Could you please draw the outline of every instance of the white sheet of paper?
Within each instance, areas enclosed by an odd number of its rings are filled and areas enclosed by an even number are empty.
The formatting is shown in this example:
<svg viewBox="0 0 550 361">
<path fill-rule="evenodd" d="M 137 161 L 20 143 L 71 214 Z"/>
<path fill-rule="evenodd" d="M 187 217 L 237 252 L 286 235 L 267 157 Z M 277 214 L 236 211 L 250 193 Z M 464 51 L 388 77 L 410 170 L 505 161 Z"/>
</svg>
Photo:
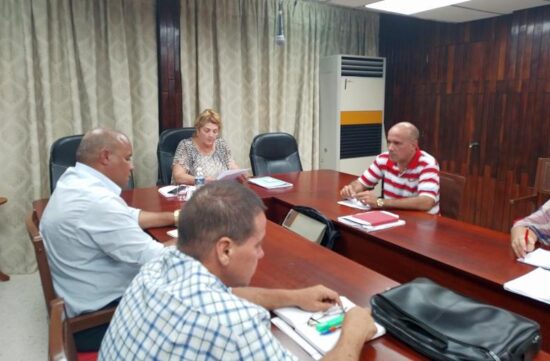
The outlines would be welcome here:
<svg viewBox="0 0 550 361">
<path fill-rule="evenodd" d="M 504 289 L 541 301 L 550 304 L 550 286 L 550 270 L 546 270 L 542 268 L 538 268 L 522 276 L 507 282 L 504 285 Z"/>
<path fill-rule="evenodd" d="M 550 251 L 545 250 L 541 248 L 539 248 L 534 251 L 529 253 L 523 258 L 518 258 L 518 261 L 538 267 L 541 267 L 546 269 L 550 269 Z"/>
<path fill-rule="evenodd" d="M 250 169 L 248 168 L 246 169 L 232 169 L 226 170 L 219 174 L 217 178 L 217 180 L 234 180 L 238 178 L 243 175 L 245 176 L 249 173 Z"/>
<path fill-rule="evenodd" d="M 371 209 L 369 205 L 362 204 L 360 201 L 354 198 L 350 199 L 348 199 L 342 200 L 337 202 L 338 204 L 357 209 L 365 210 L 369 210 Z"/>
</svg>

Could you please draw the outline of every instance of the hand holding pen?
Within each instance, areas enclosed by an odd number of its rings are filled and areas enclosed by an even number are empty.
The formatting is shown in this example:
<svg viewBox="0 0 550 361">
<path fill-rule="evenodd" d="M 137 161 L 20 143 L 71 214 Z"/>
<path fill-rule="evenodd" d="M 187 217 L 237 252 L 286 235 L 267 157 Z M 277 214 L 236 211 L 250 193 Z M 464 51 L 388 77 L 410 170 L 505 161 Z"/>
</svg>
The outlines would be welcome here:
<svg viewBox="0 0 550 361">
<path fill-rule="evenodd" d="M 535 246 L 537 239 L 536 235 L 529 228 L 525 227 L 518 226 L 512 228 L 512 232 L 511 237 L 512 238 L 511 245 L 515 255 L 519 258 L 523 258 L 528 252 L 532 252 L 535 248 Z"/>
</svg>

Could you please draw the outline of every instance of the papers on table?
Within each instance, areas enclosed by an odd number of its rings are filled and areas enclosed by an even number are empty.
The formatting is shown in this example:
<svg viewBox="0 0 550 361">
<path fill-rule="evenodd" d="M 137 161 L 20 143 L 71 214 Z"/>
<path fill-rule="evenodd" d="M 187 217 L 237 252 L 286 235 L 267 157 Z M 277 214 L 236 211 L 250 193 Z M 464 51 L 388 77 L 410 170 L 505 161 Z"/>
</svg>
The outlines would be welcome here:
<svg viewBox="0 0 550 361">
<path fill-rule="evenodd" d="M 538 268 L 520 277 L 505 283 L 504 285 L 504 289 L 541 301 L 550 304 L 550 286 L 550 270 L 546 270 L 542 268 Z"/>
<path fill-rule="evenodd" d="M 316 360 L 320 359 L 322 356 L 333 348 L 339 339 L 341 331 L 339 329 L 333 332 L 326 334 L 320 334 L 314 325 L 312 326 L 308 325 L 308 321 L 314 313 L 305 311 L 295 307 L 286 307 L 275 309 L 274 312 L 278 317 L 271 321 L 290 337 L 294 339 L 298 344 Z M 345 297 L 341 297 L 343 308 L 347 311 L 356 305 Z M 385 328 L 376 323 L 377 331 L 373 339 L 385 334 Z M 284 326 L 278 326 L 283 322 Z"/>
<path fill-rule="evenodd" d="M 176 197 L 177 195 L 177 185 L 167 185 L 169 186 L 160 187 L 158 190 L 159 193 L 165 197 L 168 198 Z"/>
<path fill-rule="evenodd" d="M 178 196 L 178 186 L 176 185 L 167 185 L 169 186 L 164 186 L 159 188 L 158 191 L 160 194 L 166 198 L 174 198 Z M 182 185 L 179 190 L 179 192 L 185 195 L 185 200 L 188 200 L 195 190 L 195 186 L 190 186 L 188 185 L 184 186 Z"/>
<path fill-rule="evenodd" d="M 172 229 L 174 230 L 167 231 L 167 233 L 170 237 L 177 238 L 178 238 L 178 229 Z"/>
<path fill-rule="evenodd" d="M 292 183 L 287 182 L 279 179 L 268 176 L 264 176 L 266 177 L 262 177 L 252 178 L 248 180 L 249 182 L 268 189 L 275 189 L 279 188 L 292 187 Z"/>
<path fill-rule="evenodd" d="M 341 205 L 347 206 L 353 208 L 364 210 L 370 210 L 370 206 L 362 203 L 358 200 L 355 198 L 350 198 L 352 199 L 347 199 L 336 202 Z"/>
<path fill-rule="evenodd" d="M 338 221 L 357 228 L 360 228 L 368 232 L 391 228 L 398 226 L 404 225 L 405 221 L 400 219 L 398 215 L 387 211 L 369 211 L 351 215 L 339 217 Z"/>
<path fill-rule="evenodd" d="M 217 180 L 234 180 L 240 177 L 241 176 L 245 176 L 249 173 L 250 169 L 248 168 L 246 169 L 229 169 L 224 171 L 218 175 Z"/>
<path fill-rule="evenodd" d="M 518 261 L 538 267 L 541 267 L 546 269 L 550 269 L 550 251 L 545 250 L 541 248 L 539 248 L 534 251 L 526 254 L 525 258 L 518 258 Z"/>
</svg>

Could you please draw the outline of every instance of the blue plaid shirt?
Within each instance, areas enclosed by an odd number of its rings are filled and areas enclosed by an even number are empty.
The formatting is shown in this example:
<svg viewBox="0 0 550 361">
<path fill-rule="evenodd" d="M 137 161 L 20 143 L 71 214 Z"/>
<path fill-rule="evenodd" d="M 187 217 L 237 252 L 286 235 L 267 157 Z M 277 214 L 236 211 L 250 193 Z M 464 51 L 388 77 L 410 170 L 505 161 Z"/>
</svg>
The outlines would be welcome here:
<svg viewBox="0 0 550 361">
<path fill-rule="evenodd" d="M 173 248 L 161 256 L 144 265 L 125 293 L 115 313 L 101 346 L 99 360 L 224 360 L 296 360 L 295 356 L 285 349 L 271 333 L 269 311 L 236 296 L 217 277 L 213 275 L 198 261 Z"/>
</svg>

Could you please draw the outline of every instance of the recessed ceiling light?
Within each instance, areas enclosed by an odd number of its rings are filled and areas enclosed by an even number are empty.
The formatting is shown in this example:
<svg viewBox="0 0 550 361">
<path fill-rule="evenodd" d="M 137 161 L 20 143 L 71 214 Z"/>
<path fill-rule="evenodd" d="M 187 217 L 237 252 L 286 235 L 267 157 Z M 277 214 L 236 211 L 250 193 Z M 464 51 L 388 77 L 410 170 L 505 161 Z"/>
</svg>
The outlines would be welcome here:
<svg viewBox="0 0 550 361">
<path fill-rule="evenodd" d="M 370 4 L 364 6 L 368 8 L 391 12 L 399 13 L 405 15 L 409 15 L 433 9 L 447 6 L 468 1 L 470 0 L 385 0 Z"/>
</svg>

